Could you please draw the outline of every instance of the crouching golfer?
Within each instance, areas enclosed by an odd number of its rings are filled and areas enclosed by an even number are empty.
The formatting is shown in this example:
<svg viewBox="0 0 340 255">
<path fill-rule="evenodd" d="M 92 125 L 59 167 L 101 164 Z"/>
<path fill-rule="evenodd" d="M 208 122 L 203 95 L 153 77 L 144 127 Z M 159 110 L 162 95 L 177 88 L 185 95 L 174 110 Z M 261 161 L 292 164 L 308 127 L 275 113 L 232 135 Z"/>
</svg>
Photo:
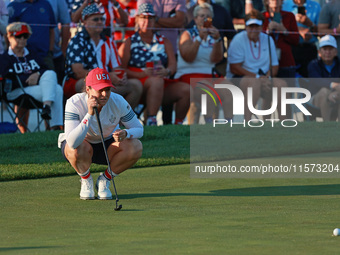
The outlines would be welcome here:
<svg viewBox="0 0 340 255">
<path fill-rule="evenodd" d="M 65 111 L 65 133 L 59 134 L 58 144 L 61 149 L 63 155 L 81 177 L 81 185 L 80 198 L 86 200 L 95 198 L 93 186 L 93 180 L 90 171 L 90 167 L 92 163 L 107 165 L 105 154 L 101 140 L 100 130 L 98 124 L 95 114 L 94 108 L 97 107 L 102 128 L 109 161 L 113 176 L 107 171 L 99 176 L 96 185 L 99 199 L 112 199 L 112 195 L 109 188 L 111 179 L 135 164 L 142 154 L 142 143 L 137 139 L 143 136 L 143 128 L 127 101 L 121 96 L 111 92 L 112 84 L 107 71 L 97 68 L 89 72 L 85 79 L 86 87 L 86 92 L 76 94 L 67 100 Z M 126 129 L 121 130 L 119 126 L 120 121 Z"/>
</svg>

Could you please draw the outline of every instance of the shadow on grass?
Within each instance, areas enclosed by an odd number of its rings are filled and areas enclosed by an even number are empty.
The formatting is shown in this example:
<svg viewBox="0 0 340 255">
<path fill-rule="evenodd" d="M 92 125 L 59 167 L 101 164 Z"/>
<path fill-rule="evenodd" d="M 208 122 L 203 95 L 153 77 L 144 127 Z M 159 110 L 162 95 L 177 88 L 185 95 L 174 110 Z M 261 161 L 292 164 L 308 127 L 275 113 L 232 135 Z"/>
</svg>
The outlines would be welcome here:
<svg viewBox="0 0 340 255">
<path fill-rule="evenodd" d="M 0 252 L 14 251 L 25 250 L 43 249 L 48 249 L 61 248 L 61 246 L 24 246 L 22 247 L 0 247 Z"/>
<path fill-rule="evenodd" d="M 231 189 L 213 190 L 206 193 L 159 193 L 137 194 L 125 194 L 119 195 L 119 199 L 130 199 L 146 197 L 164 197 L 187 196 L 238 196 L 242 197 L 261 196 L 311 196 L 334 195 L 340 195 L 340 184 L 331 184 L 329 185 L 313 185 L 291 186 L 282 186 L 260 187 L 243 188 Z"/>
</svg>

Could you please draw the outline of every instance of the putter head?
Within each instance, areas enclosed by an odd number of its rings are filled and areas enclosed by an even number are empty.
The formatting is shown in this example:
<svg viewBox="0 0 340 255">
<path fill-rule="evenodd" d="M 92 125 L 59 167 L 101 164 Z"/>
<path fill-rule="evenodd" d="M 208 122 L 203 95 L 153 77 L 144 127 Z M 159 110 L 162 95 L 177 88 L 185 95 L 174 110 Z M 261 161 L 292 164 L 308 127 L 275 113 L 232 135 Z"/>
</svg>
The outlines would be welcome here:
<svg viewBox="0 0 340 255">
<path fill-rule="evenodd" d="M 116 203 L 116 208 L 113 209 L 116 211 L 118 211 L 122 209 L 122 205 L 119 205 L 119 207 Z"/>
</svg>

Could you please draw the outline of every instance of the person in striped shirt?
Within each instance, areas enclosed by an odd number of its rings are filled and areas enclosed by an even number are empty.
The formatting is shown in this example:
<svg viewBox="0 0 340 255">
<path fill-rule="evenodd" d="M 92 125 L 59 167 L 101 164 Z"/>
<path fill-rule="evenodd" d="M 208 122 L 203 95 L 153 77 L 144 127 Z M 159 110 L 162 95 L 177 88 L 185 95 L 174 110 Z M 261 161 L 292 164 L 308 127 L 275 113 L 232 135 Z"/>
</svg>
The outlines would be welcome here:
<svg viewBox="0 0 340 255">
<path fill-rule="evenodd" d="M 73 37 L 68 45 L 66 61 L 66 80 L 64 84 L 64 94 L 66 98 L 69 98 L 76 93 L 85 92 L 85 85 L 84 78 L 88 72 L 90 70 L 97 67 L 105 69 L 109 73 L 111 82 L 117 87 L 112 91 L 123 96 L 128 101 L 132 108 L 137 107 L 142 91 L 142 85 L 140 81 L 136 79 L 127 79 L 126 75 L 124 70 L 120 68 L 121 62 L 117 52 L 117 48 L 113 40 L 103 34 L 104 24 L 104 19 L 103 15 L 95 4 L 91 4 L 84 8 L 82 12 L 82 17 L 84 24 L 83 30 Z"/>
</svg>

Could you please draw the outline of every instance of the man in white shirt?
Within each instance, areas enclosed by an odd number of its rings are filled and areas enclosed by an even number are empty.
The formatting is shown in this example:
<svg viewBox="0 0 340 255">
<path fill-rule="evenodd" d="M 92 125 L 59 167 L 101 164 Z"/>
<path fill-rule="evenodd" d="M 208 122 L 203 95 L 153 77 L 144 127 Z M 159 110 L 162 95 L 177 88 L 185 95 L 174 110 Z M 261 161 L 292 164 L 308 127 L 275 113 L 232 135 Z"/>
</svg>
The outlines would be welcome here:
<svg viewBox="0 0 340 255">
<path fill-rule="evenodd" d="M 272 99 L 272 87 L 278 87 L 278 97 L 280 99 L 281 87 L 286 87 L 287 85 L 285 81 L 274 77 L 278 74 L 279 64 L 274 42 L 272 38 L 262 32 L 262 26 L 264 18 L 260 12 L 254 9 L 245 16 L 246 30 L 237 34 L 232 40 L 228 50 L 227 79 L 238 78 L 242 78 L 239 83 L 239 85 L 245 96 L 245 102 L 248 102 L 247 95 L 248 88 L 253 88 L 253 106 L 255 106 L 260 97 L 264 98 L 263 103 L 264 110 L 270 108 Z M 252 115 L 248 107 L 245 107 L 245 120 L 249 121 Z M 280 105 L 280 100 L 278 100 L 278 108 L 279 114 L 282 119 Z"/>
</svg>

